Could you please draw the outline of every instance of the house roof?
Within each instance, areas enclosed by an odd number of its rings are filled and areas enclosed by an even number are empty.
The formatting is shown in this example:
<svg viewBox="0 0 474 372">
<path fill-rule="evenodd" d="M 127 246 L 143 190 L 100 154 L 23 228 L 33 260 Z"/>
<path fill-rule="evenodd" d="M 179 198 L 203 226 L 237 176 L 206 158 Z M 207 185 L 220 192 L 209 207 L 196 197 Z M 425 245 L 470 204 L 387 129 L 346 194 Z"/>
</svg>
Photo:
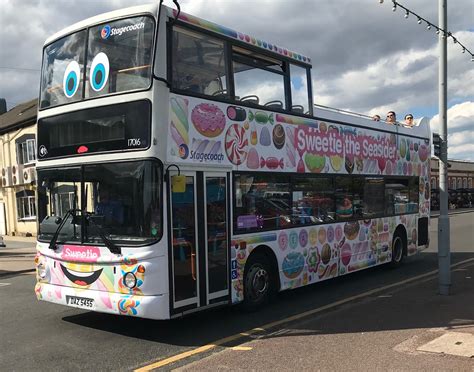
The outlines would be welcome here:
<svg viewBox="0 0 474 372">
<path fill-rule="evenodd" d="M 18 128 L 19 128 L 36 124 L 37 114 L 37 109 L 38 99 L 36 98 L 31 100 L 13 107 L 13 108 L 0 116 L 0 134 L 2 134 Z"/>
</svg>

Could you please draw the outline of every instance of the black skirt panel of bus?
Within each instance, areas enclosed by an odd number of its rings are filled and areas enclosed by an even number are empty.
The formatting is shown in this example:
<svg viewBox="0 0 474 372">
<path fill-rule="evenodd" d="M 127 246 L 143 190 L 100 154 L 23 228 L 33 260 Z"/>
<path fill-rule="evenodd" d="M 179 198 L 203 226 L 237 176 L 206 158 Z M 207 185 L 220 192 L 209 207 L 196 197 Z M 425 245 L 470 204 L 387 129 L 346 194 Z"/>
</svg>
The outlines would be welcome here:
<svg viewBox="0 0 474 372">
<path fill-rule="evenodd" d="M 423 217 L 418 219 L 418 244 L 419 246 L 428 244 L 428 240 L 429 228 L 428 230 L 429 225 L 429 221 L 428 217 Z"/>
</svg>

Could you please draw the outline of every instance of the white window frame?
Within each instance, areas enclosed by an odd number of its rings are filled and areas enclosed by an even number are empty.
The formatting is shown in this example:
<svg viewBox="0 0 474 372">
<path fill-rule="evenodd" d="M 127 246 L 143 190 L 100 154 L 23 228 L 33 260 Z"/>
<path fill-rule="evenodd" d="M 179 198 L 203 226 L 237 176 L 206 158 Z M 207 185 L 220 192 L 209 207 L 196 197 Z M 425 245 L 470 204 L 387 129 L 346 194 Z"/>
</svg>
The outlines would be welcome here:
<svg viewBox="0 0 474 372">
<path fill-rule="evenodd" d="M 26 165 L 34 163 L 36 160 L 36 140 L 34 139 L 29 139 L 17 144 L 17 158 L 18 164 L 24 164 Z"/>
<path fill-rule="evenodd" d="M 17 221 L 23 221 L 36 220 L 36 203 L 35 196 L 22 196 L 16 198 L 17 206 Z M 20 207 L 22 212 L 20 214 Z M 26 198 L 26 204 L 24 201 Z"/>
</svg>

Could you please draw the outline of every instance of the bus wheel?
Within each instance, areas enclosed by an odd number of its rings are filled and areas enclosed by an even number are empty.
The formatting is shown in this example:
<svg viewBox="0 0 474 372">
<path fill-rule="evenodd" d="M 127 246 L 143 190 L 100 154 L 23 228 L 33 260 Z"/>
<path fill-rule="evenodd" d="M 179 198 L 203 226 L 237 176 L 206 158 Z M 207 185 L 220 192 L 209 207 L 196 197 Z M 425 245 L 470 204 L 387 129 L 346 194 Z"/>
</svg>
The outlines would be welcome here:
<svg viewBox="0 0 474 372">
<path fill-rule="evenodd" d="M 393 238 L 392 245 L 392 259 L 390 265 L 391 267 L 395 268 L 400 267 L 402 263 L 405 255 L 405 241 L 402 236 L 403 235 L 399 232 L 395 233 Z"/>
<path fill-rule="evenodd" d="M 258 253 L 251 255 L 247 262 L 244 277 L 244 308 L 248 311 L 254 311 L 266 304 L 269 300 L 271 295 L 274 290 L 273 286 L 271 266 L 266 256 Z"/>
</svg>

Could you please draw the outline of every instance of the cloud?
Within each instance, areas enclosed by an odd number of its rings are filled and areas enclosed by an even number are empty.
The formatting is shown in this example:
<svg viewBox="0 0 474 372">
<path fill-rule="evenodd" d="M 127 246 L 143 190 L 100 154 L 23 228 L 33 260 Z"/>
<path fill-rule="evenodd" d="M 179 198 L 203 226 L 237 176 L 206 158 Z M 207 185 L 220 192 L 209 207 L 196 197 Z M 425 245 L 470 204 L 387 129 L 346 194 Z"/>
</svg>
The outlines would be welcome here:
<svg viewBox="0 0 474 372">
<path fill-rule="evenodd" d="M 334 1 L 312 0 L 242 0 L 238 2 L 219 0 L 180 0 L 181 10 L 312 57 L 313 90 L 316 103 L 368 114 L 378 113 L 383 115 L 389 110 L 395 110 L 400 118 L 409 111 L 418 116 L 432 116 L 436 114 L 438 102 L 438 39 L 433 29 L 429 31 L 412 17 L 406 20 L 401 9 L 393 13 L 391 1 L 387 1 L 382 5 L 373 0 L 342 0 Z M 142 4 L 144 0 L 84 0 L 80 1 L 58 0 L 2 0 L 0 23 L 3 27 L 0 42 L 0 95 L 8 100 L 8 108 L 38 95 L 42 47 L 45 39 L 65 27 L 94 15 L 124 7 Z M 449 65 L 448 72 L 448 96 L 451 109 L 450 129 L 455 133 L 466 132 L 463 138 L 473 138 L 466 135 L 473 132 L 474 114 L 470 108 L 474 99 L 474 68 L 467 53 L 463 54 L 459 45 L 449 41 L 448 48 Z M 448 4 L 448 23 L 453 35 L 474 52 L 474 31 L 472 27 L 473 0 L 457 0 Z M 405 5 L 435 24 L 438 20 L 438 3 L 432 0 L 419 0 Z M 472 152 L 467 143 L 453 141 L 450 154 L 463 158 L 473 158 Z M 174 8 L 171 0 L 164 3 Z"/>
<path fill-rule="evenodd" d="M 474 160 L 474 101 L 470 101 L 457 104 L 448 109 L 447 113 L 448 129 L 448 157 L 452 159 L 470 160 Z M 440 133 L 440 126 L 439 115 L 435 115 L 431 121 L 431 128 L 433 132 Z"/>
</svg>

